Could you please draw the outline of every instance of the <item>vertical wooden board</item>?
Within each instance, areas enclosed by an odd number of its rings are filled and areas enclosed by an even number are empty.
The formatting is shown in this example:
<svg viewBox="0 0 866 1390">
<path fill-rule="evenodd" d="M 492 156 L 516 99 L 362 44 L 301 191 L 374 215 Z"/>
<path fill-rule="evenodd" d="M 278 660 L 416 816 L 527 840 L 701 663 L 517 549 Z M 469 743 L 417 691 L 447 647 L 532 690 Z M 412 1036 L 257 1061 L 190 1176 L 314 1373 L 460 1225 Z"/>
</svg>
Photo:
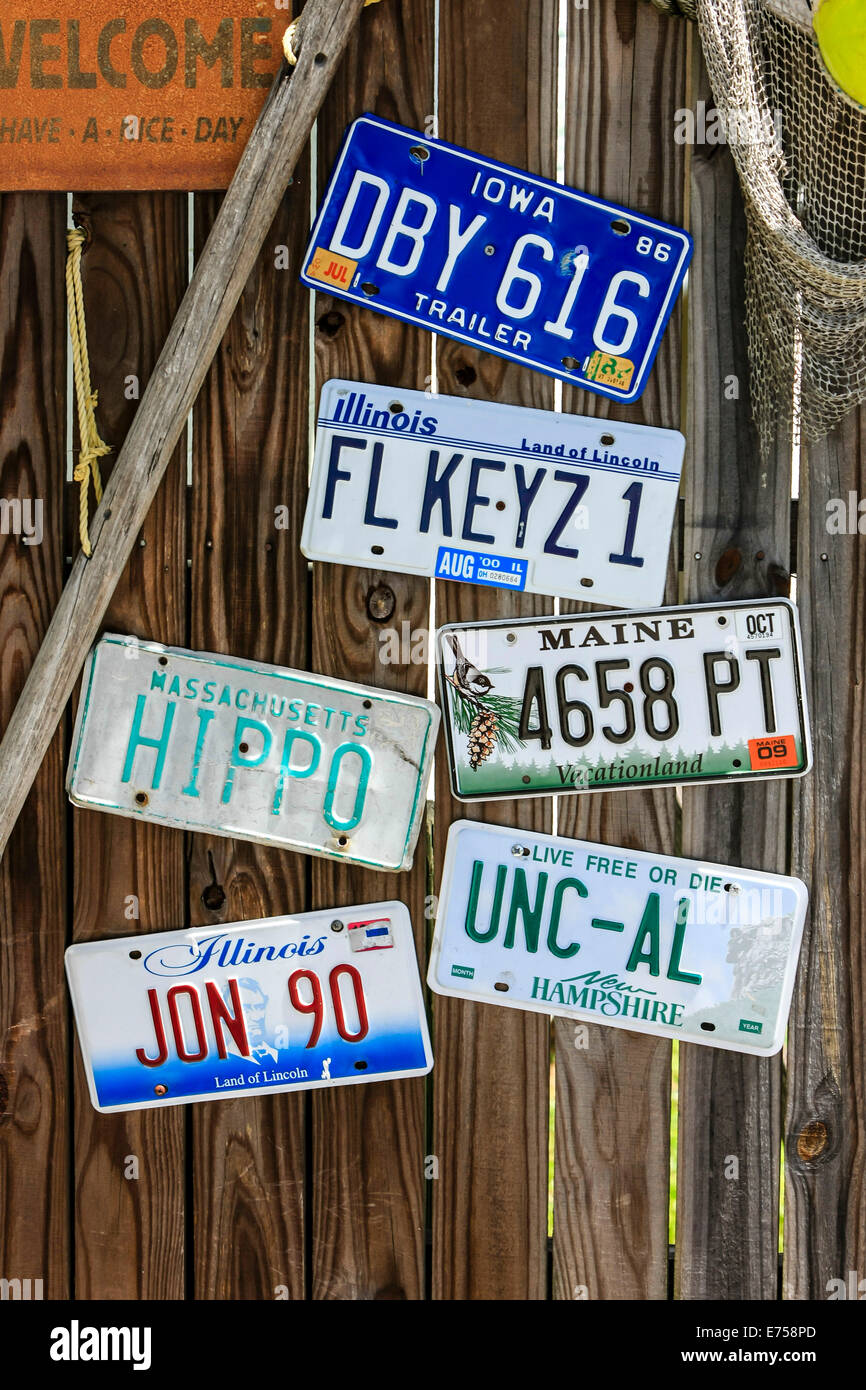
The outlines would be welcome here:
<svg viewBox="0 0 866 1390">
<path fill-rule="evenodd" d="M 594 1026 L 579 1031 L 562 1019 L 555 1024 L 556 1092 L 554 1210 L 554 1291 L 556 1298 L 589 1298 L 662 1300 L 667 1296 L 671 1044 Z M 684 222 L 685 151 L 674 140 L 674 113 L 685 101 L 687 30 L 639 0 L 569 12 L 566 148 L 566 183 L 680 225 Z M 559 829 L 567 835 L 664 853 L 675 851 L 676 799 L 671 789 L 559 798 Z M 681 411 L 682 300 L 670 319 L 644 395 L 630 407 L 613 405 L 617 418 L 668 428 L 679 428 Z M 563 393 L 566 409 L 607 418 L 611 402 L 568 386 Z M 673 538 L 666 602 L 677 601 L 677 544 Z M 564 610 L 588 611 L 587 605 L 565 604 Z"/>
<path fill-rule="evenodd" d="M 301 164 L 264 246 L 194 409 L 191 511 L 191 646 L 302 669 L 308 669 L 308 572 L 299 544 L 307 471 L 308 383 L 308 297 L 296 278 L 308 226 L 310 156 Z M 300 1095 L 220 1100 L 193 1108 L 194 1242 L 195 1288 L 197 1298 L 242 1299 L 304 1296 L 305 1097 Z M 193 925 L 211 925 L 307 909 L 307 862 L 299 855 L 224 838 L 190 835 L 190 916 Z M 220 203 L 215 194 L 195 202 L 196 252 L 202 248 Z"/>
<path fill-rule="evenodd" d="M 312 1296 L 321 1299 L 417 1299 L 424 1296 L 425 1126 L 425 1082 L 420 1079 L 314 1092 L 312 1106 Z M 321 564 L 313 565 L 313 670 L 426 696 L 427 663 L 391 664 L 382 640 L 387 631 L 423 633 L 428 625 L 429 587 L 426 581 L 403 575 Z M 365 110 L 422 130 L 433 108 L 433 0 L 409 0 L 399 7 L 385 3 L 364 13 L 318 120 L 320 183 L 327 179 L 347 124 Z M 316 395 L 326 379 L 339 376 L 421 390 L 427 385 L 431 369 L 430 338 L 425 332 L 318 293 L 315 298 Z M 423 830 L 410 873 L 376 874 L 318 859 L 312 862 L 313 906 L 329 906 L 397 898 L 409 905 L 422 969 L 424 959 L 426 874 Z"/>
<path fill-rule="evenodd" d="M 78 1298 L 181 1298 L 184 1291 L 184 1112 L 181 1108 L 106 1117 L 92 1110 L 77 1049 L 75 1119 L 75 1291 Z M 98 394 L 97 420 L 103 437 L 115 451 L 102 466 L 106 476 L 136 409 L 133 389 L 143 390 L 185 288 L 187 260 L 185 198 L 181 195 L 93 195 L 75 199 L 74 214 L 92 238 L 81 262 L 92 379 Z M 77 941 L 182 926 L 186 917 L 184 846 L 182 833 L 110 815 L 77 809 L 73 814 L 74 874 L 74 936 Z M 186 638 L 185 450 L 179 446 L 104 620 L 105 629 L 182 645 Z M 124 1176 L 130 1155 L 138 1159 L 139 1179 Z M 77 520 L 70 547 L 77 547 Z"/>
<path fill-rule="evenodd" d="M 809 447 L 802 475 L 798 543 L 798 586 L 815 757 L 813 774 L 796 786 L 793 869 L 810 886 L 810 909 L 788 1031 L 784 1259 L 784 1297 L 821 1300 L 840 1290 L 829 1281 L 843 1279 L 847 1287 L 843 1297 L 862 1297 L 862 1289 L 852 1292 L 850 1271 L 857 1271 L 855 1282 L 866 1276 L 866 1134 L 866 1069 L 864 1033 L 864 758 L 864 718 L 866 570 L 863 539 L 857 533 L 828 534 L 828 501 L 840 498 L 847 508 L 866 495 L 866 409 L 851 413 L 826 439 Z"/>
<path fill-rule="evenodd" d="M 691 229 L 696 241 L 689 288 L 689 401 L 687 435 L 685 533 L 685 598 L 696 602 L 787 594 L 789 586 L 790 520 L 790 437 L 780 437 L 775 457 L 762 468 L 750 418 L 744 284 L 745 217 L 733 160 L 725 148 L 697 144 L 691 149 Z M 686 1045 L 680 1051 L 676 1260 L 677 1296 L 692 1299 L 775 1299 L 777 1291 L 779 1178 L 781 1123 L 781 1061 Z M 787 870 L 788 782 L 778 781 L 683 790 L 683 853 L 712 861 L 778 872 Z M 712 107 L 712 96 L 697 41 L 693 46 L 693 97 Z"/>
<path fill-rule="evenodd" d="M 63 731 L 57 730 L 0 866 L 0 1277 L 41 1281 L 45 1299 L 62 1299 L 69 1294 L 68 1105 L 68 1034 L 63 959 L 67 927 L 66 881 L 66 806 L 63 788 Z M 0 498 L 29 500 L 30 545 L 14 533 L 15 515 L 9 517 L 10 532 L 0 537 L 0 662 L 3 674 L 0 721 L 5 729 L 48 624 L 63 583 L 63 503 L 65 456 L 65 338 L 64 289 L 65 197 L 57 195 L 21 194 L 0 197 Z"/>
<path fill-rule="evenodd" d="M 546 1296 L 547 1185 L 549 1110 L 549 1022 L 545 1016 L 437 997 L 434 1002 L 435 1045 L 433 1146 L 440 1172 L 433 1191 L 433 1294 L 440 1299 L 540 1299 Z M 555 176 L 558 5 L 552 0 L 480 0 L 468 7 L 457 0 L 442 0 L 440 7 L 440 137 L 550 179 Z M 439 391 L 446 394 L 552 409 L 554 398 L 553 380 L 492 355 L 440 337 L 438 344 Z M 467 807 L 451 798 L 444 747 L 438 758 L 434 838 L 437 879 L 441 871 L 448 828 L 454 819 L 470 818 L 548 832 L 552 827 L 550 799 Z M 463 583 L 436 584 L 436 623 L 537 614 L 552 611 L 552 599 L 487 591 Z"/>
</svg>

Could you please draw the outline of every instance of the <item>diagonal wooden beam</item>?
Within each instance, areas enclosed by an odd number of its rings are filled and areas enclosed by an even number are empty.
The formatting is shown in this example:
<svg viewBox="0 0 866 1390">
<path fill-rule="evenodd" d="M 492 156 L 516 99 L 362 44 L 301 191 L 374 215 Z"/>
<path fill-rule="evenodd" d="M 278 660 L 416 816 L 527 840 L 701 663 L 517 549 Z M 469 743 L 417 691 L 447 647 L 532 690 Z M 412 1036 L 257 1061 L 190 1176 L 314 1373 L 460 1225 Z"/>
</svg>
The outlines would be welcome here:
<svg viewBox="0 0 866 1390">
<path fill-rule="evenodd" d="M 365 0 L 308 0 L 294 32 L 295 67 L 283 62 L 249 140 L 111 474 L 91 525 L 92 557 L 79 553 L 0 746 L 0 855 L 5 847 L 84 661 L 213 358 L 279 206 Z"/>
</svg>

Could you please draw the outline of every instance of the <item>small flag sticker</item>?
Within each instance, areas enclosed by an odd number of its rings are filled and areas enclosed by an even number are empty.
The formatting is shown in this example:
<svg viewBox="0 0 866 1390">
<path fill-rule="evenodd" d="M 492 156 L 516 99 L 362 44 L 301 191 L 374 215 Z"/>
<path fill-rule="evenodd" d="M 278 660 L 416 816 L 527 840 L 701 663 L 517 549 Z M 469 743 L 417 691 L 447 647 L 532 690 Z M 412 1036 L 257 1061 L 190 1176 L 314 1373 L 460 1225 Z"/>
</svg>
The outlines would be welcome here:
<svg viewBox="0 0 866 1390">
<path fill-rule="evenodd" d="M 389 948 L 394 946 L 391 930 L 390 919 L 384 918 L 367 921 L 349 922 L 348 927 L 350 949 L 354 952 Z"/>
</svg>

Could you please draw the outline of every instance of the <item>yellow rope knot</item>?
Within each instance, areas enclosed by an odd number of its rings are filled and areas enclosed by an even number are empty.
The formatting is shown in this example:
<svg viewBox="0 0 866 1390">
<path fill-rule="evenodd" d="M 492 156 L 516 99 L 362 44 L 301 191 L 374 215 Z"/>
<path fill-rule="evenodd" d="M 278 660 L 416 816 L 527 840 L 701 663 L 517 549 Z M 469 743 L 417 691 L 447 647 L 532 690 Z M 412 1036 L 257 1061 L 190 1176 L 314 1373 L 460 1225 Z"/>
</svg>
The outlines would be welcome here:
<svg viewBox="0 0 866 1390">
<path fill-rule="evenodd" d="M 298 60 L 298 56 L 294 49 L 294 40 L 296 35 L 298 23 L 298 18 L 290 24 L 285 32 L 282 43 L 284 55 L 287 61 L 290 66 L 295 66 Z M 378 0 L 364 0 L 364 7 L 380 2 Z"/>
<path fill-rule="evenodd" d="M 112 451 L 100 438 L 95 419 L 98 394 L 91 386 L 81 274 L 81 258 L 86 236 L 81 228 L 72 228 L 67 231 L 68 256 L 66 270 L 67 301 L 80 441 L 79 460 L 73 472 L 74 479 L 80 486 L 79 528 L 82 549 L 88 558 L 92 553 L 88 525 L 89 515 L 88 496 L 91 476 L 97 503 L 102 499 L 102 483 L 98 459 Z"/>
</svg>

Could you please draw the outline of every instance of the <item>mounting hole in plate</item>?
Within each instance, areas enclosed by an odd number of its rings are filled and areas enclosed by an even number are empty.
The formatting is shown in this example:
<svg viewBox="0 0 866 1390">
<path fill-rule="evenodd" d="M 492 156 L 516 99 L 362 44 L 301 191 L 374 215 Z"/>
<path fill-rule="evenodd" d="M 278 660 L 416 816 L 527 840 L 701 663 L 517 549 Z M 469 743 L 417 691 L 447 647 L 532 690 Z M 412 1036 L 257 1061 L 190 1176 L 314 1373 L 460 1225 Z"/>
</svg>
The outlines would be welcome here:
<svg viewBox="0 0 866 1390">
<path fill-rule="evenodd" d="M 615 444 L 615 437 L 609 433 L 601 434 L 600 441 L 603 445 L 608 446 Z"/>
<path fill-rule="evenodd" d="M 355 1062 L 354 1067 L 358 1070 L 366 1070 L 368 1065 L 366 1061 L 361 1060 Z"/>
<path fill-rule="evenodd" d="M 368 699 L 363 700 L 363 708 L 368 709 L 372 708 L 372 702 Z"/>
<path fill-rule="evenodd" d="M 245 754 L 249 751 L 249 745 L 245 742 L 241 742 L 238 746 L 238 752 Z"/>
<path fill-rule="evenodd" d="M 498 500 L 495 505 L 495 509 L 498 511 L 504 511 L 506 508 L 506 504 L 503 500 Z"/>
<path fill-rule="evenodd" d="M 724 891 L 734 894 L 738 894 L 740 891 L 739 885 L 729 882 L 724 885 Z"/>
<path fill-rule="evenodd" d="M 625 692 L 629 693 L 633 692 L 634 688 L 633 682 L 628 681 L 630 682 L 626 682 L 623 688 Z"/>
<path fill-rule="evenodd" d="M 619 218 L 613 220 L 610 225 L 612 231 L 616 234 L 622 236 L 628 235 L 631 230 L 631 224 L 625 219 Z"/>
<path fill-rule="evenodd" d="M 494 255 L 496 249 L 493 244 L 487 243 L 484 248 L 484 254 L 488 256 Z"/>
<path fill-rule="evenodd" d="M 566 356 L 561 359 L 561 363 L 563 367 L 570 371 L 578 370 L 579 364 L 578 360 L 570 356 Z"/>
<path fill-rule="evenodd" d="M 337 842 L 338 846 L 342 848 L 348 845 L 349 841 L 348 837 L 344 835 L 338 836 Z"/>
<path fill-rule="evenodd" d="M 389 403 L 389 411 L 393 414 L 400 414 L 404 412 L 403 404 L 397 401 Z"/>
<path fill-rule="evenodd" d="M 411 147 L 409 152 L 411 157 L 418 162 L 424 162 L 429 158 L 430 152 L 427 148 L 422 145 L 415 145 Z"/>
<path fill-rule="evenodd" d="M 130 958 L 134 960 L 141 959 L 142 952 L 138 950 L 133 950 L 129 952 Z"/>
<path fill-rule="evenodd" d="M 380 555 L 384 554 L 384 548 L 380 545 L 373 545 L 371 548 L 371 553 L 376 555 Z"/>
<path fill-rule="evenodd" d="M 379 287 L 371 282 L 363 282 L 361 288 L 364 294 L 371 297 L 379 294 Z"/>
<path fill-rule="evenodd" d="M 509 984 L 502 982 L 496 982 L 494 985 L 494 989 L 499 992 L 508 992 L 509 988 Z"/>
<path fill-rule="evenodd" d="M 582 587 L 593 587 L 594 582 L 591 578 L 583 577 L 580 582 Z"/>
<path fill-rule="evenodd" d="M 141 791 L 136 793 L 134 799 L 137 804 L 143 806 L 147 805 L 149 799 L 146 792 Z"/>
<path fill-rule="evenodd" d="M 739 768 L 741 765 L 741 759 L 733 759 L 732 764 L 735 768 Z"/>
<path fill-rule="evenodd" d="M 530 851 L 528 847 L 518 844 L 514 844 L 511 851 L 513 856 L 518 857 L 529 857 Z"/>
<path fill-rule="evenodd" d="M 523 775 L 522 780 L 523 784 L 531 784 L 531 777 L 528 775 Z"/>
<path fill-rule="evenodd" d="M 332 932 L 341 932 L 344 928 L 344 923 L 340 920 L 335 920 L 330 923 L 330 928 Z"/>
<path fill-rule="evenodd" d="M 164 666 L 168 664 L 168 658 L 164 656 L 160 656 L 158 660 L 158 664 Z"/>
<path fill-rule="evenodd" d="M 710 1022 L 702 1022 L 700 1026 L 703 1031 L 710 1032 L 715 1031 L 716 1025 Z"/>
<path fill-rule="evenodd" d="M 515 633 L 508 633 L 506 636 L 506 642 L 509 644 L 513 644 L 517 641 Z"/>
<path fill-rule="evenodd" d="M 719 626 L 723 626 L 727 625 L 727 618 L 723 615 L 717 616 L 717 623 Z"/>
<path fill-rule="evenodd" d="M 157 1084 L 154 1088 L 154 1093 L 158 1096 L 164 1096 L 167 1092 L 167 1087 L 163 1084 Z"/>
</svg>

